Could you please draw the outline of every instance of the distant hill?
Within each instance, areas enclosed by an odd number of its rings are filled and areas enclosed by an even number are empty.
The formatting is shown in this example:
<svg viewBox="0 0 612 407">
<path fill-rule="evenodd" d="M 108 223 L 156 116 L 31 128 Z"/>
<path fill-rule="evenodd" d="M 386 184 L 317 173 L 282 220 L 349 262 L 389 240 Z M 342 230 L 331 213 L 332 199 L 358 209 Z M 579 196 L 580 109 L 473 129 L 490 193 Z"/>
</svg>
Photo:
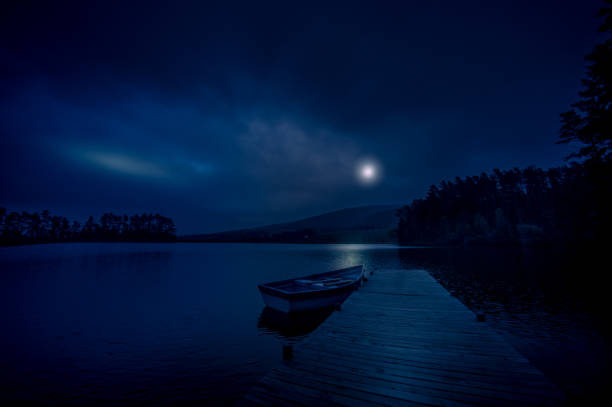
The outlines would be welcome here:
<svg viewBox="0 0 612 407">
<path fill-rule="evenodd" d="M 235 230 L 209 234 L 181 236 L 178 240 L 185 241 L 218 242 L 272 242 L 295 243 L 382 243 L 395 242 L 394 232 L 397 227 L 397 219 L 395 213 L 399 206 L 365 206 L 339 210 L 291 222 L 269 225 L 255 228 Z"/>
</svg>

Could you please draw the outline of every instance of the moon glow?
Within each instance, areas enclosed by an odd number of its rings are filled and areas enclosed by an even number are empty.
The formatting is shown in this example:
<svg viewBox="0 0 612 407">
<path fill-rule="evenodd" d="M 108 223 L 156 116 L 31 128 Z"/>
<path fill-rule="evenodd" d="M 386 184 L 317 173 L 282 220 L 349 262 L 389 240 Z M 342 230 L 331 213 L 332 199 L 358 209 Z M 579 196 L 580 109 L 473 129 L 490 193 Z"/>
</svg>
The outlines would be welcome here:
<svg viewBox="0 0 612 407">
<path fill-rule="evenodd" d="M 363 162 L 358 165 L 357 171 L 357 175 L 359 180 L 362 184 L 369 185 L 376 183 L 380 177 L 380 173 L 379 166 L 375 162 L 371 161 L 366 161 L 368 162 Z"/>
<path fill-rule="evenodd" d="M 362 177 L 366 180 L 372 179 L 375 175 L 375 170 L 373 166 L 371 165 L 365 165 L 362 167 L 361 174 L 362 172 Z"/>
</svg>

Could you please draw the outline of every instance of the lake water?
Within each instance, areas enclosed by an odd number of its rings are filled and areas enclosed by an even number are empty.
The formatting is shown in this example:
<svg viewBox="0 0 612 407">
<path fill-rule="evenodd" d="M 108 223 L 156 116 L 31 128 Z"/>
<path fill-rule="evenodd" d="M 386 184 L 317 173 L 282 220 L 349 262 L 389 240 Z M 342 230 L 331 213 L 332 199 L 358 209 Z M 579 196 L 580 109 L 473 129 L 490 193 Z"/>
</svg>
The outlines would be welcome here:
<svg viewBox="0 0 612 407">
<path fill-rule="evenodd" d="M 556 265 L 559 259 L 550 253 L 497 250 L 403 248 L 381 245 L 182 244 L 65 244 L 0 248 L 0 398 L 61 405 L 230 405 L 262 375 L 281 361 L 283 342 L 299 342 L 315 326 L 284 332 L 268 321 L 256 284 L 360 264 L 370 271 L 387 268 L 426 268 L 448 289 L 471 308 L 485 311 L 488 322 L 568 393 L 576 401 L 602 391 L 609 376 L 610 356 L 609 342 L 600 329 L 601 323 L 589 310 L 594 306 L 571 294 L 574 283 Z"/>
</svg>

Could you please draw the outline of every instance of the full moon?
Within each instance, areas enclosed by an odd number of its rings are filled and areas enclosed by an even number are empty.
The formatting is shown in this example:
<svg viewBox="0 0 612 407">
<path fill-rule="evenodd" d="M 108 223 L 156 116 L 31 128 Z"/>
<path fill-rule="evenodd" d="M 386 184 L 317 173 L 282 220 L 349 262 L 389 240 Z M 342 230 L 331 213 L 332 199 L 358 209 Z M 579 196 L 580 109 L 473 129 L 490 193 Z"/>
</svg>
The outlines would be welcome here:
<svg viewBox="0 0 612 407">
<path fill-rule="evenodd" d="M 378 164 L 373 161 L 368 161 L 360 163 L 357 168 L 357 176 L 360 182 L 365 185 L 370 185 L 375 184 L 378 180 L 380 176 L 380 172 Z"/>
<path fill-rule="evenodd" d="M 372 179 L 375 175 L 375 168 L 371 165 L 367 164 L 362 167 L 361 174 L 364 179 L 369 180 L 367 179 Z"/>
</svg>

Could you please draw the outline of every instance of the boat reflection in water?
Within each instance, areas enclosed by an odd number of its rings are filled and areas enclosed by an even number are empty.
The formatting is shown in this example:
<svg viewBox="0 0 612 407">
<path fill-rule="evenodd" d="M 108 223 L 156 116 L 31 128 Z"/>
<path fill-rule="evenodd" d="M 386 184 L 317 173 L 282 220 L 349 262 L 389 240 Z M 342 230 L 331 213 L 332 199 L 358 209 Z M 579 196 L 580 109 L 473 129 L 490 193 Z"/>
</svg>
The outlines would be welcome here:
<svg viewBox="0 0 612 407">
<path fill-rule="evenodd" d="M 288 314 L 273 309 L 269 307 L 265 307 L 260 314 L 258 322 L 258 328 L 260 332 L 276 336 L 286 342 L 293 343 L 298 342 L 316 329 L 334 311 L 334 307 L 327 308 L 314 311 L 307 311 Z"/>
<path fill-rule="evenodd" d="M 312 332 L 356 289 L 361 285 L 365 278 L 363 264 L 323 273 L 313 274 L 299 278 L 279 281 L 257 285 L 266 306 L 262 311 L 259 318 L 258 325 L 260 332 L 273 335 L 282 340 L 286 345 L 298 342 Z"/>
</svg>

